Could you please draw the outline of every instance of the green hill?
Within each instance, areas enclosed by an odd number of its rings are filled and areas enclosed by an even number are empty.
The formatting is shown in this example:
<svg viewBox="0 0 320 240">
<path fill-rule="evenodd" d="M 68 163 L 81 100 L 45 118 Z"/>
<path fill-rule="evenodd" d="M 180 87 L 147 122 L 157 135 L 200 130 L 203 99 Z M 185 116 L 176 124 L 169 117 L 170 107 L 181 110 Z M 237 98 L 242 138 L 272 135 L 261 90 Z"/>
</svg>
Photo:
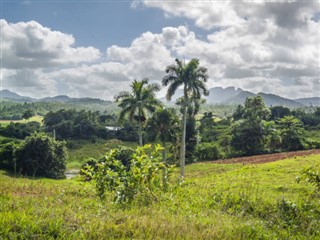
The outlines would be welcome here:
<svg viewBox="0 0 320 240">
<path fill-rule="evenodd" d="M 320 168 L 320 155 L 311 155 L 259 165 L 225 164 L 199 164 L 189 165 L 186 170 L 186 181 L 174 191 L 169 193 L 159 202 L 146 206 L 135 205 L 122 208 L 111 203 L 111 199 L 107 197 L 106 201 L 102 202 L 96 197 L 94 189 L 90 183 L 85 183 L 74 180 L 59 180 L 14 178 L 2 171 L 0 175 L 0 235 L 5 239 L 320 239 L 320 197 L 313 186 L 304 181 L 297 183 L 296 178 L 304 167 L 311 167 Z"/>
</svg>

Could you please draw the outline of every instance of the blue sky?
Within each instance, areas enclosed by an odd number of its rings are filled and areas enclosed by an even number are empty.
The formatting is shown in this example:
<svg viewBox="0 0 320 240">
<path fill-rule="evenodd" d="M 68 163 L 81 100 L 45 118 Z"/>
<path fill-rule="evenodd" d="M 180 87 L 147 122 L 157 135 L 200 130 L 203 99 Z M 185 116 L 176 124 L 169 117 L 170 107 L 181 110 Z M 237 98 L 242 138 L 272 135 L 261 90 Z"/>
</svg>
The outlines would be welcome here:
<svg viewBox="0 0 320 240">
<path fill-rule="evenodd" d="M 148 31 L 159 31 L 166 26 L 176 26 L 193 23 L 187 19 L 181 18 L 166 18 L 160 9 L 133 8 L 130 1 L 5 1 L 3 5 L 2 17 L 8 21 L 14 23 L 22 21 L 26 22 L 34 20 L 51 29 L 71 34 L 76 38 L 76 46 L 95 46 L 104 52 L 108 46 L 115 44 L 123 46 L 129 46 L 134 39 L 142 33 Z"/>
<path fill-rule="evenodd" d="M 173 63 L 176 57 L 183 59 L 199 58 L 202 65 L 208 68 L 210 78 L 207 87 L 222 87 L 235 86 L 251 91 L 272 93 L 291 98 L 319 96 L 320 90 L 319 68 L 320 56 L 320 5 L 319 1 L 278 1 L 274 2 L 256 1 L 255 3 L 246 1 L 81 1 L 43 1 L 1 1 L 1 88 L 11 90 L 23 95 L 34 97 L 40 97 L 64 94 L 74 97 L 95 97 L 109 99 L 122 90 L 128 90 L 130 83 L 133 79 L 149 78 L 152 82 L 160 83 L 166 66 Z M 160 94 L 164 94 L 164 88 Z"/>
</svg>

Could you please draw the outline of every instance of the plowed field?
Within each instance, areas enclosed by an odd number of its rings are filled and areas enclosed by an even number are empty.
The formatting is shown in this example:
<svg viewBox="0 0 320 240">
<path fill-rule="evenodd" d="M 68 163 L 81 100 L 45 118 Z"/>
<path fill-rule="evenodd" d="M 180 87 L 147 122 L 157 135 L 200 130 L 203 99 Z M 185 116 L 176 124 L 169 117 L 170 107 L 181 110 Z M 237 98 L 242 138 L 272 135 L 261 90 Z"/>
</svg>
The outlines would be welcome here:
<svg viewBox="0 0 320 240">
<path fill-rule="evenodd" d="M 276 161 L 285 159 L 290 158 L 292 158 L 300 156 L 305 156 L 315 154 L 320 154 L 320 149 L 316 149 L 312 150 L 298 151 L 292 152 L 288 152 L 271 154 L 261 155 L 246 157 L 242 157 L 229 159 L 221 160 L 206 162 L 204 163 L 224 164 L 231 164 L 235 163 L 248 164 L 258 164 Z"/>
</svg>

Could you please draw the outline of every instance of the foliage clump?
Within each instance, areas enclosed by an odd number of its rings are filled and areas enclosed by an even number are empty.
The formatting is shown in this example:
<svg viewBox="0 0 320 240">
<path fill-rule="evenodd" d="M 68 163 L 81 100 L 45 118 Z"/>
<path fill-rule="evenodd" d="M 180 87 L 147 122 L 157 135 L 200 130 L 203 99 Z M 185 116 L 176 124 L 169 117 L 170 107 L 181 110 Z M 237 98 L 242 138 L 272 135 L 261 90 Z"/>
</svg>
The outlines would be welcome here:
<svg viewBox="0 0 320 240">
<path fill-rule="evenodd" d="M 66 167 L 65 161 L 67 156 L 65 145 L 65 142 L 57 141 L 43 133 L 35 133 L 29 137 L 27 137 L 25 141 L 15 150 L 15 160 L 16 168 L 18 172 L 24 175 L 33 176 L 38 176 L 56 179 L 65 178 L 64 171 L 65 173 Z"/>
<path fill-rule="evenodd" d="M 220 147 L 216 144 L 212 142 L 207 142 L 209 143 L 204 142 L 197 145 L 195 153 L 196 156 L 198 161 L 204 161 L 215 160 L 219 159 L 224 158 L 224 154 Z"/>
<path fill-rule="evenodd" d="M 88 176 L 94 180 L 97 194 L 102 200 L 106 198 L 108 191 L 113 195 L 113 202 L 121 204 L 129 204 L 136 201 L 140 204 L 147 204 L 153 201 L 158 201 L 162 194 L 167 190 L 169 182 L 169 177 L 172 171 L 172 166 L 165 165 L 161 160 L 160 152 L 164 149 L 160 145 L 156 145 L 154 149 L 151 149 L 151 145 L 145 145 L 134 150 L 130 159 L 122 159 L 120 158 L 127 154 L 122 150 L 116 149 L 111 150 L 110 153 L 105 156 L 103 160 L 96 164 L 95 167 L 89 166 L 83 172 Z"/>
<path fill-rule="evenodd" d="M 307 182 L 316 187 L 316 190 L 320 192 L 320 171 L 312 167 L 311 167 L 303 169 L 300 173 L 301 175 L 301 177 L 297 177 L 297 182 L 300 182 L 301 179 L 305 180 Z"/>
</svg>

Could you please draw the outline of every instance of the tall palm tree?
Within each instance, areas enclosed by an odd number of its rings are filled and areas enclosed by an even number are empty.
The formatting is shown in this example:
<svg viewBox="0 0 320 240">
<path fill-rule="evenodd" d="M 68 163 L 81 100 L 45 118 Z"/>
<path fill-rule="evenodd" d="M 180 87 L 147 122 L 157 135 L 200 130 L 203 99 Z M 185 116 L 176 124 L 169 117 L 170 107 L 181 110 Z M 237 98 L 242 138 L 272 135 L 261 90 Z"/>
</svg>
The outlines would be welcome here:
<svg viewBox="0 0 320 240">
<path fill-rule="evenodd" d="M 183 125 L 182 140 L 181 149 L 180 153 L 181 177 L 184 177 L 185 169 L 185 160 L 186 138 L 186 128 L 187 112 L 188 104 L 193 101 L 197 99 L 201 99 L 201 94 L 208 95 L 209 93 L 205 84 L 208 79 L 207 69 L 199 66 L 199 59 L 193 59 L 186 64 L 178 59 L 176 59 L 176 64 L 170 65 L 166 68 L 167 75 L 163 78 L 162 83 L 165 86 L 169 86 L 167 92 L 166 96 L 167 100 L 171 100 L 171 98 L 179 87 L 183 85 L 183 99 L 182 103 L 183 117 Z"/>
<path fill-rule="evenodd" d="M 147 116 L 147 112 L 154 112 L 157 107 L 161 106 L 160 102 L 156 99 L 155 92 L 160 91 L 160 86 L 157 84 L 148 84 L 148 79 L 144 79 L 140 81 L 134 80 L 131 85 L 131 92 L 125 91 L 121 92 L 116 96 L 114 98 L 116 102 L 120 102 L 118 106 L 122 108 L 119 118 L 122 122 L 127 115 L 129 117 L 129 121 L 136 120 L 138 123 L 138 127 L 139 145 L 141 146 L 143 145 L 142 136 L 142 125 L 145 120 Z"/>
</svg>

